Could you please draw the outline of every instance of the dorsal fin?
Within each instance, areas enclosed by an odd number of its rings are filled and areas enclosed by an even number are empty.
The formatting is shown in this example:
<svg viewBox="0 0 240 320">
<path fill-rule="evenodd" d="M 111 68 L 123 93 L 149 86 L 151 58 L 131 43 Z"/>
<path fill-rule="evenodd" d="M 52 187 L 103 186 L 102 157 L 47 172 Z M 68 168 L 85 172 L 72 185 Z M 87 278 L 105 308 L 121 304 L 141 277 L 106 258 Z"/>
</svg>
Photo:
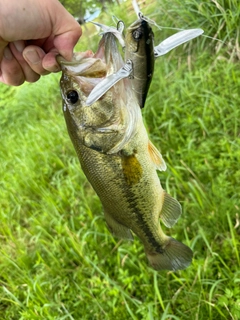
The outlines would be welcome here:
<svg viewBox="0 0 240 320">
<path fill-rule="evenodd" d="M 167 167 L 160 152 L 157 149 L 149 139 L 148 145 L 148 149 L 150 157 L 152 161 L 156 167 L 157 170 L 161 171 L 165 171 Z"/>
<path fill-rule="evenodd" d="M 180 204 L 177 200 L 173 198 L 168 194 L 164 191 L 163 204 L 162 209 L 160 214 L 160 218 L 166 227 L 170 228 L 176 223 L 180 216 L 182 212 L 182 209 Z"/>
</svg>

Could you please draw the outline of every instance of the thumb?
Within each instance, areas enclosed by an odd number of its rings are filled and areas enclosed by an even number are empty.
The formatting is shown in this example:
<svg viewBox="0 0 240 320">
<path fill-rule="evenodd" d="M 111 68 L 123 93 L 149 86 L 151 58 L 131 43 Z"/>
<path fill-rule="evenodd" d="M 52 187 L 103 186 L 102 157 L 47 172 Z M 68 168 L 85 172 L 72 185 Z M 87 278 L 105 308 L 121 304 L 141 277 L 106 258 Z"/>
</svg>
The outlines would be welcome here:
<svg viewBox="0 0 240 320">
<path fill-rule="evenodd" d="M 62 34 L 55 36 L 54 40 L 53 41 L 54 47 L 56 48 L 60 55 L 61 55 L 67 60 L 71 60 L 73 55 L 73 51 L 74 47 L 78 41 L 82 33 L 81 27 L 78 24 L 78 27 L 72 30 L 66 32 Z"/>
</svg>

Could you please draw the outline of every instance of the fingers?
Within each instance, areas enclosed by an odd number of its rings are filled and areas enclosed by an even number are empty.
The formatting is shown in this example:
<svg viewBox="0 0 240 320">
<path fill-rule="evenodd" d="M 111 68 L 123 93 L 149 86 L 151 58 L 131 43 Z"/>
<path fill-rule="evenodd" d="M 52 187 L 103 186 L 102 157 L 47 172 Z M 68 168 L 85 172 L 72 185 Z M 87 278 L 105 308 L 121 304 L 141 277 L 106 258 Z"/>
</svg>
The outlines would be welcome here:
<svg viewBox="0 0 240 320">
<path fill-rule="evenodd" d="M 31 82 L 36 82 L 40 77 L 40 76 L 49 74 L 51 72 L 55 72 L 60 71 L 60 68 L 56 61 L 56 55 L 59 54 L 56 49 L 54 49 L 46 54 L 40 47 L 34 45 L 30 45 L 25 47 L 25 41 L 16 41 L 11 43 L 2 50 L 0 56 L 0 82 L 10 85 L 16 86 L 20 85 L 24 83 L 24 81 Z"/>
<path fill-rule="evenodd" d="M 63 56 L 65 59 L 70 60 L 72 59 L 73 49 L 82 33 L 81 28 L 79 28 L 72 31 L 70 31 L 60 35 L 56 36 L 54 40 L 54 45 L 57 50 L 58 50 L 59 54 Z"/>
<path fill-rule="evenodd" d="M 82 34 L 82 30 L 79 24 L 73 17 L 70 13 L 66 11 L 66 10 L 59 1 L 58 4 L 51 2 L 52 6 L 52 11 L 53 13 L 52 18 L 54 22 L 53 26 L 53 30 L 52 34 L 54 35 L 54 41 L 53 39 L 54 48 L 56 48 L 59 54 L 63 56 L 67 60 L 71 60 L 74 46 L 75 46 Z M 50 8 L 50 2 L 49 5 Z"/>
<path fill-rule="evenodd" d="M 11 23 L 11 28 L 8 28 L 10 19 L 9 12 L 11 13 L 10 6 L 5 5 L 2 9 L 6 9 L 6 14 L 2 14 L 7 19 L 2 19 L 0 23 L 3 27 L 1 31 L 0 44 L 0 81 L 10 85 L 21 85 L 24 81 L 33 82 L 38 80 L 40 76 L 61 70 L 56 61 L 56 55 L 61 54 L 66 60 L 71 60 L 73 53 L 73 49 L 81 35 L 81 28 L 77 22 L 58 0 L 47 1 L 49 0 L 34 1 L 34 5 L 29 7 L 27 0 L 18 1 L 18 5 L 16 12 L 21 12 L 20 16 L 22 20 L 12 18 Z"/>
<path fill-rule="evenodd" d="M 23 41 L 16 41 L 9 44 L 9 48 L 10 48 L 12 53 L 20 66 L 22 70 L 23 76 L 24 74 L 25 81 L 30 82 L 36 82 L 40 77 L 43 73 L 39 72 L 38 71 L 37 67 L 36 70 L 32 68 L 32 66 L 27 63 L 23 56 L 23 52 L 25 49 L 25 42 Z M 42 53 L 42 58 L 44 55 L 44 53 Z M 40 58 L 39 59 L 41 62 Z"/>
<path fill-rule="evenodd" d="M 19 85 L 23 83 L 25 79 L 20 66 L 8 46 L 8 42 L 0 38 L 0 81 L 6 84 L 11 85 Z"/>
<path fill-rule="evenodd" d="M 0 77 L 0 81 L 6 84 L 16 86 L 20 85 L 25 81 L 25 77 L 22 71 L 21 67 L 18 62 L 15 58 L 10 49 L 7 45 L 3 52 L 1 63 Z"/>
<path fill-rule="evenodd" d="M 60 54 L 55 50 L 52 51 L 46 54 L 42 62 L 43 67 L 50 72 L 57 72 L 61 70 L 61 69 L 56 60 L 56 56 Z"/>
<path fill-rule="evenodd" d="M 48 70 L 50 72 L 56 72 L 60 71 L 60 67 L 57 62 L 56 60 L 56 56 L 60 54 L 61 55 L 67 60 L 71 61 L 73 54 L 73 49 L 82 33 L 81 28 L 78 28 L 73 31 L 70 31 L 64 34 L 59 35 L 54 38 L 53 40 L 53 44 L 54 48 L 50 50 L 47 50 L 47 52 L 45 56 L 42 61 L 42 65 L 44 69 Z M 46 41 L 45 45 L 46 47 L 47 43 Z"/>
<path fill-rule="evenodd" d="M 34 45 L 28 45 L 23 51 L 23 57 L 25 61 L 29 68 L 37 74 L 40 75 L 44 75 L 48 74 L 52 71 L 55 71 L 50 69 L 49 71 L 44 68 L 43 65 L 43 59 L 44 59 L 46 55 L 44 51 L 39 47 Z M 55 65 L 58 66 L 56 62 L 55 60 Z"/>
<path fill-rule="evenodd" d="M 24 81 L 31 82 L 35 82 L 43 75 L 50 73 L 42 67 L 42 59 L 44 58 L 45 54 L 41 48 L 37 47 L 32 50 L 31 45 L 29 49 L 30 54 L 28 54 L 30 63 L 23 58 L 23 52 L 29 47 L 25 48 L 25 41 L 16 41 L 8 44 L 3 51 L 2 58 L 0 61 L 0 81 L 6 84 L 16 86 L 21 85 Z"/>
</svg>

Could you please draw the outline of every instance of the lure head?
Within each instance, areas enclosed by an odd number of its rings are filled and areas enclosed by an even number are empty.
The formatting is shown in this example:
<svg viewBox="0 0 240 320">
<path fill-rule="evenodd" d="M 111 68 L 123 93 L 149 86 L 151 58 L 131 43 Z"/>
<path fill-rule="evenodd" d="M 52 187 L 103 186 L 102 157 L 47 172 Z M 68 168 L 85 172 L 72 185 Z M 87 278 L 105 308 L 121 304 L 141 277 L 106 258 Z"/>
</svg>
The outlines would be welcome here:
<svg viewBox="0 0 240 320">
<path fill-rule="evenodd" d="M 153 47 L 154 35 L 152 30 L 148 22 L 141 18 L 140 18 L 130 25 L 128 29 L 127 30 L 125 38 L 125 44 L 127 48 L 127 51 L 132 54 L 137 53 L 143 56 L 146 54 L 146 51 L 153 51 Z"/>
</svg>

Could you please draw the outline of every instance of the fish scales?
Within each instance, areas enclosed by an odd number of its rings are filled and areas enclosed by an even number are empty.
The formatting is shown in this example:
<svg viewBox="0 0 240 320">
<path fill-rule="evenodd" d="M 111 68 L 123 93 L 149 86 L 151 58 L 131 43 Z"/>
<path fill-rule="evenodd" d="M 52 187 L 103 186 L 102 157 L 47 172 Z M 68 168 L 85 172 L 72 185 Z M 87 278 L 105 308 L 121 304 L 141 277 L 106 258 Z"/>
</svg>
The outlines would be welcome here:
<svg viewBox="0 0 240 320">
<path fill-rule="evenodd" d="M 165 170 L 166 167 L 161 155 L 149 140 L 142 118 L 138 100 L 129 83 L 130 79 L 124 79 L 115 85 L 97 101 L 90 106 L 85 105 L 86 100 L 91 88 L 103 78 L 119 69 L 123 64 L 116 42 L 115 37 L 111 34 L 104 34 L 99 46 L 98 52 L 94 55 L 89 52 L 76 56 L 74 60 L 70 63 L 58 56 L 58 60 L 62 68 L 63 74 L 60 82 L 63 101 L 63 111 L 69 134 L 77 153 L 82 169 L 101 201 L 109 230 L 117 237 L 127 239 L 133 239 L 132 232 L 138 236 L 143 243 L 147 257 L 152 267 L 157 270 L 165 269 L 170 270 L 184 269 L 191 263 L 192 255 L 191 249 L 170 237 L 165 235 L 159 223 L 159 218 L 168 227 L 173 226 L 181 214 L 181 208 L 178 202 L 167 194 L 162 188 L 156 170 Z M 103 74 L 102 78 L 92 80 L 86 77 L 88 68 L 99 58 L 103 61 L 96 74 Z M 80 67 L 84 65 L 84 71 Z M 84 73 L 84 77 L 80 77 Z"/>
<path fill-rule="evenodd" d="M 139 155 L 141 163 L 145 163 L 146 174 L 142 174 L 137 184 L 129 182 L 132 178 L 127 179 L 124 174 L 122 168 L 122 159 L 127 157 L 120 155 L 112 155 L 100 154 L 99 152 L 80 145 L 78 138 L 73 132 L 69 132 L 74 143 L 82 168 L 85 173 L 87 178 L 98 195 L 102 202 L 104 210 L 108 216 L 113 217 L 116 222 L 128 227 L 125 235 L 121 227 L 119 233 L 114 232 L 116 224 L 115 222 L 113 227 L 109 226 L 110 230 L 118 237 L 123 238 L 132 239 L 129 228 L 140 237 L 145 237 L 145 241 L 150 248 L 154 245 L 157 251 L 162 238 L 158 236 L 159 232 L 159 212 L 162 210 L 159 204 L 163 195 L 158 192 L 160 188 L 160 183 L 158 178 L 151 180 L 149 178 L 149 174 L 156 174 L 155 168 L 150 164 L 149 159 L 144 159 L 147 153 L 145 152 L 142 157 Z M 152 208 L 151 217 L 144 215 L 149 209 L 149 205 Z M 156 224 L 156 233 L 153 235 L 151 228 L 152 224 Z M 109 181 L 118 182 L 111 184 L 111 192 L 105 192 L 109 187 Z M 138 149 L 142 149 L 138 145 Z M 149 138 L 145 137 L 145 140 Z"/>
</svg>

